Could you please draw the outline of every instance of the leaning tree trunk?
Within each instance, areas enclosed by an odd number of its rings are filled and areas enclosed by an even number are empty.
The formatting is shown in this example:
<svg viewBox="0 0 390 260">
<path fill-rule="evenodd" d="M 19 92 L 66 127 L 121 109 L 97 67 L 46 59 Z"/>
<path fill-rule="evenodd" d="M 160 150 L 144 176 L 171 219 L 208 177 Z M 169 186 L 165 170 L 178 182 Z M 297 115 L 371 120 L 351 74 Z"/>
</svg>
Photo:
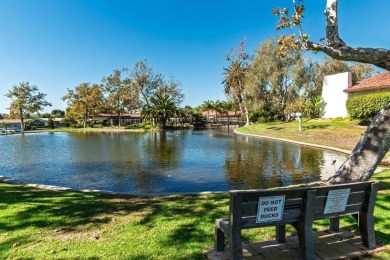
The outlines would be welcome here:
<svg viewBox="0 0 390 260">
<path fill-rule="evenodd" d="M 326 182 L 330 184 L 365 181 L 369 180 L 372 175 L 379 164 L 389 150 L 390 146 L 390 104 L 388 104 L 374 119 L 369 126 L 350 156 L 343 164 L 333 177 L 332 177 Z"/>
</svg>

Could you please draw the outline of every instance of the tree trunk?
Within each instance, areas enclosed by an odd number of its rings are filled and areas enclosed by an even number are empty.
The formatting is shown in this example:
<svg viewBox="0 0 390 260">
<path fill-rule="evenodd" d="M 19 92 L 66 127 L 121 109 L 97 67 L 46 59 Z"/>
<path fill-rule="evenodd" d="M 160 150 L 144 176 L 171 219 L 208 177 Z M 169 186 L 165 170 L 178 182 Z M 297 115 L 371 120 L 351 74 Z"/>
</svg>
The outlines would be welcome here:
<svg viewBox="0 0 390 260">
<path fill-rule="evenodd" d="M 86 113 L 85 111 L 83 123 L 83 128 L 86 128 L 87 121 L 88 115 L 87 111 Z"/>
<path fill-rule="evenodd" d="M 381 48 L 364 48 L 358 47 L 354 48 L 346 45 L 339 37 L 338 27 L 337 6 L 338 0 L 327 0 L 327 6 L 325 10 L 326 20 L 326 37 L 327 43 L 326 45 L 309 42 L 307 44 L 308 49 L 319 51 L 323 52 L 334 59 L 346 61 L 352 61 L 365 63 L 372 64 L 387 70 L 390 70 L 390 50 L 385 49 Z"/>
<path fill-rule="evenodd" d="M 243 106 L 244 108 L 246 121 L 245 126 L 248 126 L 250 123 L 249 119 L 249 115 L 248 110 L 246 106 Z"/>
<path fill-rule="evenodd" d="M 326 16 L 326 35 L 327 45 L 345 46 L 345 43 L 339 38 L 338 27 L 337 11 L 338 7 L 338 0 L 328 0 L 326 8 L 324 12 Z"/>
<path fill-rule="evenodd" d="M 21 132 L 24 133 L 25 132 L 24 125 L 23 111 L 20 109 L 19 113 L 21 122 Z"/>
<path fill-rule="evenodd" d="M 369 180 L 377 167 L 390 148 L 390 104 L 388 104 L 374 119 L 371 123 L 348 159 L 347 159 L 336 173 L 336 175 L 332 176 L 327 182 L 330 184 L 354 182 L 365 181 Z"/>
</svg>

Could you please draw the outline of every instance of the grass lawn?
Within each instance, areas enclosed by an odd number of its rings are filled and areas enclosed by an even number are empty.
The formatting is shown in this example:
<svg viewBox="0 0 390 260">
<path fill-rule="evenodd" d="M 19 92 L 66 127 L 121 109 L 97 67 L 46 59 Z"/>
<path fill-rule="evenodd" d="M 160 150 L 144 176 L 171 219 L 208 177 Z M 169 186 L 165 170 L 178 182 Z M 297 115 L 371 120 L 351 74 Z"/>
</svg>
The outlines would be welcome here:
<svg viewBox="0 0 390 260">
<path fill-rule="evenodd" d="M 228 215 L 228 197 L 227 193 L 217 194 L 170 196 L 147 198 L 91 193 L 43 190 L 19 185 L 0 183 L 0 255 L 6 259 L 204 259 L 202 250 L 213 247 L 214 231 L 214 219 Z M 382 181 L 375 210 L 376 236 L 379 245 L 390 245 L 390 170 L 375 175 L 375 179 Z M 244 231 L 244 242 L 273 239 L 274 227 Z M 356 223 L 350 218 L 344 218 L 341 223 L 342 227 L 349 226 L 353 229 L 357 228 Z M 326 229 L 327 221 L 318 221 L 315 229 Z M 390 247 L 388 252 L 378 254 L 377 257 L 390 258 Z"/>
<path fill-rule="evenodd" d="M 298 119 L 290 122 L 276 122 L 264 124 L 255 124 L 237 129 L 237 131 L 241 133 L 254 134 L 278 138 L 287 139 L 316 144 L 329 146 L 348 150 L 352 150 L 358 142 L 365 131 L 366 127 L 358 126 L 357 122 L 346 119 L 336 119 L 332 120 L 324 119 L 315 119 L 311 120 L 303 119 L 301 133 L 298 129 Z"/>
</svg>

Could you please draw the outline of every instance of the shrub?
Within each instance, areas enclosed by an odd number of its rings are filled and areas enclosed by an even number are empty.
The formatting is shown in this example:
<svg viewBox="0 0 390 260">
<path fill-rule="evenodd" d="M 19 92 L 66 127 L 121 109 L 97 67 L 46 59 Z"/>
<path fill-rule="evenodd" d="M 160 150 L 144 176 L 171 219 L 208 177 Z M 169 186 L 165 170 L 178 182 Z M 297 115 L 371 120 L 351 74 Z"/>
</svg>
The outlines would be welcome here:
<svg viewBox="0 0 390 260">
<path fill-rule="evenodd" d="M 138 124 L 130 124 L 126 126 L 125 125 L 125 129 L 138 129 L 143 128 Z"/>
<path fill-rule="evenodd" d="M 149 129 L 151 128 L 150 123 L 146 122 L 141 122 L 143 123 L 130 124 L 125 127 L 125 129 Z"/>
<path fill-rule="evenodd" d="M 249 118 L 250 116 L 250 121 L 255 122 L 261 123 L 265 123 L 277 121 L 282 120 L 284 116 L 280 106 L 274 106 L 266 106 L 252 113 L 250 113 Z"/>
<path fill-rule="evenodd" d="M 312 119 L 315 118 L 319 118 L 320 116 L 321 107 L 322 107 L 324 101 L 322 97 L 313 97 L 311 98 L 305 102 L 306 108 L 305 106 L 305 111 L 308 117 Z"/>
<path fill-rule="evenodd" d="M 351 98 L 347 100 L 347 110 L 351 119 L 357 119 L 363 121 L 371 121 L 380 110 L 384 108 L 388 104 L 390 103 L 390 93 L 373 93 L 375 94 L 370 94 L 362 96 Z"/>
<path fill-rule="evenodd" d="M 83 128 L 83 124 L 81 123 L 77 123 L 75 124 L 71 124 L 70 127 L 73 128 Z"/>
</svg>

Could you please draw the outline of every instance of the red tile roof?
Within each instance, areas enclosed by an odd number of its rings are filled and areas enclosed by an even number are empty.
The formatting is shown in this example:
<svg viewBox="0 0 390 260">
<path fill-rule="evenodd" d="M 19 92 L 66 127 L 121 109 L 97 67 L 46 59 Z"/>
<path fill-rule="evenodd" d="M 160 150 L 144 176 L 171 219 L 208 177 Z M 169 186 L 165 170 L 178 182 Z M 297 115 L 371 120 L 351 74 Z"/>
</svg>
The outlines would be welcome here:
<svg viewBox="0 0 390 260">
<path fill-rule="evenodd" d="M 365 79 L 361 81 L 357 84 L 350 87 L 344 90 L 346 92 L 353 92 L 367 90 L 372 90 L 390 88 L 390 71 Z"/>
<path fill-rule="evenodd" d="M 114 118 L 118 118 L 118 115 L 116 114 L 104 113 L 100 113 L 95 116 L 96 117 L 101 117 Z M 133 113 L 131 114 L 121 114 L 121 117 L 124 118 L 141 118 L 141 114 L 137 113 Z"/>
</svg>

